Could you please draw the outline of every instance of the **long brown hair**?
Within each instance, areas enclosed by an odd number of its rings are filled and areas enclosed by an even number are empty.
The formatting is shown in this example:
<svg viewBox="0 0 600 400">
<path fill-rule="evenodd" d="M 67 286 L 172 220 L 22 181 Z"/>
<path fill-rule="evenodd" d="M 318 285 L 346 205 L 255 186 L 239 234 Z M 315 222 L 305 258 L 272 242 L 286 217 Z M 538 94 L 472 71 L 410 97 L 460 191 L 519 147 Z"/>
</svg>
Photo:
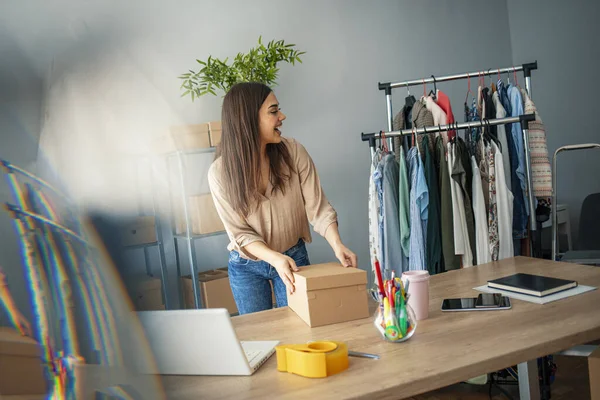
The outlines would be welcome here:
<svg viewBox="0 0 600 400">
<path fill-rule="evenodd" d="M 215 158 L 222 157 L 222 179 L 226 194 L 233 208 L 239 213 L 245 217 L 259 204 L 260 197 L 258 189 L 261 177 L 259 115 L 260 108 L 272 90 L 264 84 L 255 82 L 247 82 L 234 85 L 224 97 L 222 112 L 222 137 Z M 290 174 L 294 169 L 290 153 L 284 142 L 276 144 L 267 144 L 266 151 L 269 159 L 270 169 L 270 175 L 269 179 L 273 187 L 273 191 L 280 190 L 285 193 L 285 184 L 290 178 Z"/>
</svg>

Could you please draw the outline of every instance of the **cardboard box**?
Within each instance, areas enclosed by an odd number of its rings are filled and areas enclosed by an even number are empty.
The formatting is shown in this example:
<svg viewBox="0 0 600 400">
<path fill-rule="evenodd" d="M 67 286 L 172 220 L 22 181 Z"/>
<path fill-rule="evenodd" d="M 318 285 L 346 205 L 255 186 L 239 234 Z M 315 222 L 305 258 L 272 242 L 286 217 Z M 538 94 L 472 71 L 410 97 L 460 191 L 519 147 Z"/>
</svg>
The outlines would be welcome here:
<svg viewBox="0 0 600 400">
<path fill-rule="evenodd" d="M 226 308 L 230 314 L 237 314 L 238 311 L 231 289 L 228 276 L 228 267 L 198 273 L 202 299 L 205 308 Z M 195 308 L 191 275 L 182 277 L 184 304 L 185 308 Z M 274 307 L 276 303 L 272 285 L 271 284 L 271 294 Z"/>
<path fill-rule="evenodd" d="M 230 314 L 237 314 L 238 310 L 234 300 L 230 285 L 227 271 L 219 270 L 212 270 L 199 273 L 198 278 L 200 284 L 202 300 L 205 308 L 226 308 Z M 183 292 L 185 308 L 195 308 L 193 287 L 190 275 L 182 277 Z"/>
<path fill-rule="evenodd" d="M 165 309 L 163 296 L 161 279 L 152 277 L 143 276 L 130 284 L 131 287 L 132 297 L 135 309 L 139 311 L 158 310 L 163 310 Z"/>
<path fill-rule="evenodd" d="M 157 241 L 155 216 L 141 216 L 135 218 L 132 222 L 126 223 L 121 232 L 121 242 L 123 246 L 129 246 L 138 245 L 156 242 Z"/>
<path fill-rule="evenodd" d="M 221 142 L 222 130 L 222 126 L 221 121 L 214 121 L 209 123 L 209 127 L 210 143 L 211 147 L 215 147 Z"/>
<path fill-rule="evenodd" d="M 47 393 L 48 387 L 45 379 L 41 355 L 41 348 L 35 340 L 29 337 L 22 336 L 16 329 L 5 327 L 0 327 L 0 397 L 12 395 L 42 395 Z"/>
<path fill-rule="evenodd" d="M 186 150 L 207 148 L 211 147 L 210 141 L 209 126 L 208 122 L 199 124 L 194 124 L 171 126 L 164 135 L 158 137 L 152 141 L 151 148 L 151 152 L 155 154 L 163 154 L 173 152 L 179 150 Z"/>
<path fill-rule="evenodd" d="M 218 214 L 211 194 L 201 194 L 203 195 L 191 196 L 188 197 L 188 212 L 191 226 L 190 227 L 192 234 L 205 234 L 224 231 L 225 228 Z M 179 207 L 176 217 L 176 230 L 178 234 L 186 234 L 185 218 L 183 210 Z"/>
<path fill-rule="evenodd" d="M 291 309 L 310 326 L 314 327 L 360 319 L 369 318 L 368 299 L 366 288 L 367 276 L 365 271 L 355 268 L 345 268 L 337 263 L 326 263 L 302 267 L 299 272 L 295 272 L 295 292 L 288 296 L 288 304 Z"/>
</svg>

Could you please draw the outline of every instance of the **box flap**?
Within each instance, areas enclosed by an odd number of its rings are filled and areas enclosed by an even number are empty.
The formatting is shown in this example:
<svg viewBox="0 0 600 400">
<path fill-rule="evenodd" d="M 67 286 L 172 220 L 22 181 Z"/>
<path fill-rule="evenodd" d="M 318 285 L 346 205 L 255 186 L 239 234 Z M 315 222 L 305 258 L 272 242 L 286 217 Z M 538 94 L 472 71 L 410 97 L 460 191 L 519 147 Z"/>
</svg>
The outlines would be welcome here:
<svg viewBox="0 0 600 400">
<path fill-rule="evenodd" d="M 199 124 L 194 124 L 180 125 L 170 126 L 169 129 L 170 134 L 174 136 L 189 134 L 201 134 L 209 132 L 209 123 L 201 123 Z"/>
<path fill-rule="evenodd" d="M 294 272 L 296 290 L 302 290 L 306 291 L 327 289 L 328 288 L 348 286 L 367 283 L 367 275 L 365 271 L 357 268 L 346 268 L 337 263 L 324 263 L 301 267 L 299 272 Z"/>
<path fill-rule="evenodd" d="M 130 278 L 127 278 L 127 282 L 130 282 L 131 287 L 137 291 L 141 290 L 145 290 L 160 289 L 162 284 L 161 279 L 152 277 L 147 275 L 134 275 Z"/>
<path fill-rule="evenodd" d="M 208 271 L 202 272 L 198 274 L 198 278 L 200 282 L 206 282 L 214 280 L 228 278 L 228 274 L 226 272 L 218 270 L 212 270 Z"/>
<path fill-rule="evenodd" d="M 21 335 L 16 329 L 8 327 L 0 327 L 0 355 L 18 355 L 26 357 L 39 357 L 41 353 L 41 349 L 38 343 L 32 338 Z"/>
<path fill-rule="evenodd" d="M 154 227 L 156 223 L 155 216 L 148 215 L 146 216 L 139 216 L 127 221 L 123 226 L 123 230 L 127 231 L 139 229 L 147 227 Z"/>
</svg>

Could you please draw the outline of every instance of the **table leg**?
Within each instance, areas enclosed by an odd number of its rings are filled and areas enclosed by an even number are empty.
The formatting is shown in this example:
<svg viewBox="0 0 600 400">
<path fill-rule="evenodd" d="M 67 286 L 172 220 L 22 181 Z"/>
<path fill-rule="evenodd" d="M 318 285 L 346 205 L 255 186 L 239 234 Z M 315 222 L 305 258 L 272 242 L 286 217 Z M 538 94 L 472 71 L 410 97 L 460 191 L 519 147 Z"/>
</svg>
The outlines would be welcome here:
<svg viewBox="0 0 600 400">
<path fill-rule="evenodd" d="M 536 359 L 518 364 L 518 370 L 519 392 L 521 400 L 540 400 L 540 392 L 537 359 Z"/>
</svg>

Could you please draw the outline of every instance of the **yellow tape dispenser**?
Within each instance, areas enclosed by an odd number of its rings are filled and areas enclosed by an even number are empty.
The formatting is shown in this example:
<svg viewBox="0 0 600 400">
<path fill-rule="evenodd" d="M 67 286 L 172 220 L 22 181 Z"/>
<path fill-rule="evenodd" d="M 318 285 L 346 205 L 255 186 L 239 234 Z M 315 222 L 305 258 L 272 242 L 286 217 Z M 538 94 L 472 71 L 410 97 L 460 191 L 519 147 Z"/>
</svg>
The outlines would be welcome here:
<svg viewBox="0 0 600 400">
<path fill-rule="evenodd" d="M 276 347 L 277 365 L 278 370 L 282 372 L 287 372 L 310 378 L 322 378 L 336 374 L 347 369 L 349 365 L 348 348 L 346 344 L 341 342 L 327 341 L 317 341 L 304 344 L 281 345 Z"/>
</svg>

